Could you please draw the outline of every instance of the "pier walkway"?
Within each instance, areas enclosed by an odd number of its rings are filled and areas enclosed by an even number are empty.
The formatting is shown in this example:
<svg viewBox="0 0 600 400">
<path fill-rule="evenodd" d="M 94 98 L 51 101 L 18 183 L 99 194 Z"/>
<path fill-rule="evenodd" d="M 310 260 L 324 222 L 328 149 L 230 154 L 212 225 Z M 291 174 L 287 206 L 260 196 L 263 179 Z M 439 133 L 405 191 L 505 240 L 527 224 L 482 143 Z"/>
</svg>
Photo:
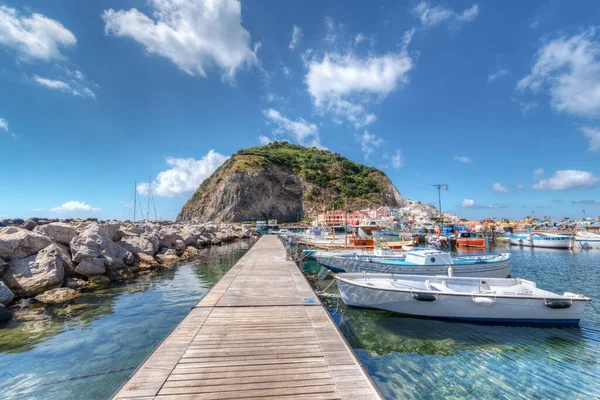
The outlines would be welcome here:
<svg viewBox="0 0 600 400">
<path fill-rule="evenodd" d="M 303 275 L 292 261 L 286 261 L 284 246 L 276 236 L 263 236 L 201 300 L 174 330 L 147 359 L 115 395 L 113 399 L 179 399 L 246 399 L 271 398 L 298 399 L 380 399 L 380 396 Z"/>
</svg>

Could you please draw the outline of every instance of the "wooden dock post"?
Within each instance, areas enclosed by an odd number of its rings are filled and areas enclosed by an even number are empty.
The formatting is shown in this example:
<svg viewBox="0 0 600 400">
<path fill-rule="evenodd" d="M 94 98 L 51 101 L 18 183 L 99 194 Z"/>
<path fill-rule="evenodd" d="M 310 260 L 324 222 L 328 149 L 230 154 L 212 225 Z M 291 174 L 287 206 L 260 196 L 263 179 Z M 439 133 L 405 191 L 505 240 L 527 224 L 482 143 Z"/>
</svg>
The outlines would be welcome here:
<svg viewBox="0 0 600 400">
<path fill-rule="evenodd" d="M 114 396 L 114 399 L 180 399 L 250 399 L 267 398 L 302 399 L 381 399 L 375 387 L 301 272 L 293 262 L 286 259 L 286 250 L 276 236 L 263 236 L 200 301 L 185 318 L 136 371 Z"/>
</svg>

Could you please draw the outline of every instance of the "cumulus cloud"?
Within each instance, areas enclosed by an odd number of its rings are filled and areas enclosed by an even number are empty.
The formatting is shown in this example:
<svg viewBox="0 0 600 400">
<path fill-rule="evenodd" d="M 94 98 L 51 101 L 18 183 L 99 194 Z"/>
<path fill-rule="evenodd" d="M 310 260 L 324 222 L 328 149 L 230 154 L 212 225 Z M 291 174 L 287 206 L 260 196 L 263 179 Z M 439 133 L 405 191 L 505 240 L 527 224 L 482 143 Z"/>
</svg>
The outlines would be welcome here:
<svg viewBox="0 0 600 400">
<path fill-rule="evenodd" d="M 0 6 L 0 44 L 8 47 L 17 53 L 18 57 L 22 59 L 35 59 L 47 61 L 61 60 L 65 58 L 61 51 L 66 48 L 70 48 L 76 45 L 77 41 L 73 33 L 64 27 L 60 22 L 46 17 L 38 13 L 34 13 L 29 16 L 25 16 L 19 13 L 16 9 L 5 6 Z"/>
<path fill-rule="evenodd" d="M 449 8 L 441 6 L 433 6 L 429 3 L 425 2 L 421 2 L 411 10 L 413 15 L 419 19 L 424 27 L 432 27 L 446 21 L 456 23 L 469 22 L 475 19 L 479 12 L 479 8 L 478 4 L 475 4 L 469 8 L 461 12 L 457 12 Z"/>
<path fill-rule="evenodd" d="M 596 28 L 591 28 L 579 34 L 571 37 L 562 37 L 548 42 L 539 49 L 536 55 L 534 64 L 529 74 L 519 81 L 517 85 L 517 90 L 522 93 L 529 92 L 539 92 L 544 89 L 548 90 L 551 100 L 551 105 L 555 110 L 575 115 L 587 117 L 600 117 L 600 43 L 596 38 Z"/>
<path fill-rule="evenodd" d="M 509 192 L 509 189 L 500 183 L 494 183 L 492 186 L 492 190 L 493 190 L 498 193 L 505 193 Z"/>
<path fill-rule="evenodd" d="M 461 204 L 460 206 L 463 208 L 484 209 L 495 209 L 506 208 L 506 204 L 499 204 L 497 203 L 485 205 L 481 205 L 475 202 L 474 200 L 470 199 L 464 199 Z"/>
<path fill-rule="evenodd" d="M 292 33 L 292 37 L 288 47 L 290 50 L 294 50 L 296 45 L 303 35 L 302 29 L 294 24 L 293 27 Z"/>
<path fill-rule="evenodd" d="M 496 71 L 491 74 L 488 75 L 488 82 L 492 82 L 508 74 L 508 70 L 503 68 L 498 68 Z"/>
<path fill-rule="evenodd" d="M 152 183 L 152 190 L 155 195 L 163 197 L 169 197 L 188 196 L 194 193 L 198 188 L 201 183 L 229 158 L 211 149 L 205 156 L 200 159 L 188 158 L 178 158 L 168 157 L 166 161 L 171 168 L 167 170 L 160 172 Z M 139 194 L 144 194 L 148 193 L 148 183 L 138 185 L 138 189 Z"/>
<path fill-rule="evenodd" d="M 273 140 L 266 136 L 262 135 L 258 137 L 259 143 L 262 145 L 266 145 L 273 142 Z"/>
<path fill-rule="evenodd" d="M 241 25 L 241 3 L 237 0 L 224 0 L 220 1 L 204 0 L 148 0 L 148 5 L 153 11 L 152 18 L 134 8 L 127 11 L 110 9 L 103 12 L 102 17 L 105 23 L 105 32 L 114 36 L 131 38 L 143 45 L 148 53 L 155 54 L 167 58 L 188 74 L 206 77 L 206 69 L 210 66 L 218 66 L 222 71 L 223 80 L 233 81 L 236 73 L 241 67 L 256 65 L 258 61 L 256 54 L 259 44 L 251 48 L 250 33 Z"/>
<path fill-rule="evenodd" d="M 591 173 L 586 171 L 570 170 L 558 170 L 551 178 L 544 178 L 540 175 L 537 179 L 539 179 L 537 183 L 533 184 L 533 189 L 542 190 L 565 190 L 579 188 L 588 188 L 596 186 L 600 182 L 600 178 L 596 177 Z"/>
<path fill-rule="evenodd" d="M 392 166 L 397 169 L 404 167 L 403 160 L 404 162 L 401 151 L 400 149 L 397 149 L 395 153 L 391 158 Z"/>
<path fill-rule="evenodd" d="M 524 187 L 525 186 L 521 183 L 517 185 L 516 188 L 518 190 L 522 190 Z"/>
<path fill-rule="evenodd" d="M 273 132 L 276 135 L 281 135 L 289 137 L 294 141 L 300 144 L 313 146 L 319 148 L 324 148 L 320 143 L 319 127 L 299 117 L 295 122 L 283 116 L 279 111 L 272 109 L 263 110 L 263 113 L 267 119 L 267 123 L 272 124 L 276 127 Z"/>
<path fill-rule="evenodd" d="M 361 135 L 357 134 L 355 137 L 357 141 L 361 146 L 361 149 L 364 155 L 365 159 L 368 159 L 373 152 L 383 144 L 383 139 L 374 134 L 370 134 L 366 129 Z M 401 157 L 400 160 L 401 163 Z"/>
<path fill-rule="evenodd" d="M 0 130 L 5 130 L 3 131 L 9 132 L 8 123 L 8 121 L 6 119 L 0 118 Z"/>
<path fill-rule="evenodd" d="M 102 209 L 93 207 L 84 202 L 76 201 L 69 201 L 61 205 L 50 209 L 50 211 L 54 212 L 63 213 L 73 213 L 71 214 L 90 212 L 98 212 Z"/>
<path fill-rule="evenodd" d="M 367 104 L 384 98 L 400 84 L 405 84 L 409 82 L 408 73 L 413 67 L 413 62 L 405 48 L 401 52 L 382 55 L 371 54 L 365 57 L 361 57 L 351 53 L 342 54 L 336 53 L 326 53 L 321 57 L 307 55 L 305 59 L 307 70 L 305 81 L 308 91 L 312 98 L 315 108 L 320 112 L 326 112 L 331 114 L 336 122 L 346 121 L 357 128 L 363 127 L 376 121 L 376 116 L 367 110 Z"/>
<path fill-rule="evenodd" d="M 533 178 L 536 179 L 540 179 L 544 174 L 544 169 L 540 167 L 540 168 L 535 169 L 533 173 Z"/>
<path fill-rule="evenodd" d="M 95 99 L 95 94 L 92 90 L 85 86 L 87 83 L 87 81 L 82 82 L 75 79 L 68 83 L 64 81 L 55 79 L 51 79 L 38 76 L 39 75 L 33 75 L 33 81 L 38 84 L 45 87 L 50 89 L 62 91 L 76 96 L 89 97 Z"/>
<path fill-rule="evenodd" d="M 470 163 L 472 162 L 470 158 L 466 156 L 458 156 L 456 155 L 453 157 L 454 161 L 464 163 Z"/>
<path fill-rule="evenodd" d="M 595 152 L 600 151 L 600 128 L 584 127 L 580 129 L 583 133 L 585 137 L 589 139 L 589 145 L 588 149 L 589 151 L 593 151 Z"/>
</svg>

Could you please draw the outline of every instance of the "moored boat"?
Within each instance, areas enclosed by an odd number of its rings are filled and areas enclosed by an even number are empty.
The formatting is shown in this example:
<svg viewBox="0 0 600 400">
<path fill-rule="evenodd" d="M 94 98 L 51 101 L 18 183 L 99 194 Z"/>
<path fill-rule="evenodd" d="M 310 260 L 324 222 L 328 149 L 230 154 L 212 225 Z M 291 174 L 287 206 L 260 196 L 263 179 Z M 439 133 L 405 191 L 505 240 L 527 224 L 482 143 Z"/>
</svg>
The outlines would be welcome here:
<svg viewBox="0 0 600 400">
<path fill-rule="evenodd" d="M 488 239 L 479 237 L 477 235 L 475 232 L 460 232 L 456 238 L 455 241 L 457 247 L 480 248 L 484 249 L 489 246 Z"/>
<path fill-rule="evenodd" d="M 505 237 L 509 239 L 510 244 L 527 247 L 553 248 L 560 249 L 570 249 L 572 246 L 572 239 L 570 236 L 533 232 L 532 233 L 522 234 L 506 234 Z"/>
<path fill-rule="evenodd" d="M 427 275 L 431 276 L 452 274 L 453 276 L 503 278 L 509 276 L 511 272 L 511 255 L 507 253 L 492 255 L 469 255 L 453 257 L 448 253 L 431 249 L 425 250 L 415 250 L 407 252 L 406 255 L 392 256 L 379 256 L 375 257 L 358 255 L 319 256 L 315 257 L 318 262 L 334 272 L 355 272 L 386 273 L 416 275 Z"/>
<path fill-rule="evenodd" d="M 395 274 L 362 274 L 352 273 L 335 275 L 342 299 L 347 306 L 374 308 L 415 316 L 474 321 L 512 323 L 533 323 L 578 324 L 583 314 L 586 302 L 591 300 L 583 295 L 566 292 L 560 295 L 537 288 L 535 282 L 521 279 L 503 279 L 409 276 L 399 276 Z"/>
<path fill-rule="evenodd" d="M 577 248 L 586 249 L 600 249 L 600 234 L 598 234 L 587 232 L 578 232 L 574 239 Z"/>
</svg>

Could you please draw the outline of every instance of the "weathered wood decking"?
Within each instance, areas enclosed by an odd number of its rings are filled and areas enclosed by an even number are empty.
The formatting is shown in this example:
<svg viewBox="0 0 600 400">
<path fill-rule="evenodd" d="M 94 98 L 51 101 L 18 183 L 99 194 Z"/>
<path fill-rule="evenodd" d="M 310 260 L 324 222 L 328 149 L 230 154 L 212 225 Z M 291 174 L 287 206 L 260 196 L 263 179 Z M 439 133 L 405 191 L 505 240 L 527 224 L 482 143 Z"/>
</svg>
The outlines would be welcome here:
<svg viewBox="0 0 600 400">
<path fill-rule="evenodd" d="M 249 399 L 274 397 L 289 399 L 380 399 L 379 395 L 310 286 L 294 263 L 285 259 L 285 249 L 276 236 L 263 236 L 210 291 L 143 364 L 115 395 L 113 399 Z"/>
</svg>

